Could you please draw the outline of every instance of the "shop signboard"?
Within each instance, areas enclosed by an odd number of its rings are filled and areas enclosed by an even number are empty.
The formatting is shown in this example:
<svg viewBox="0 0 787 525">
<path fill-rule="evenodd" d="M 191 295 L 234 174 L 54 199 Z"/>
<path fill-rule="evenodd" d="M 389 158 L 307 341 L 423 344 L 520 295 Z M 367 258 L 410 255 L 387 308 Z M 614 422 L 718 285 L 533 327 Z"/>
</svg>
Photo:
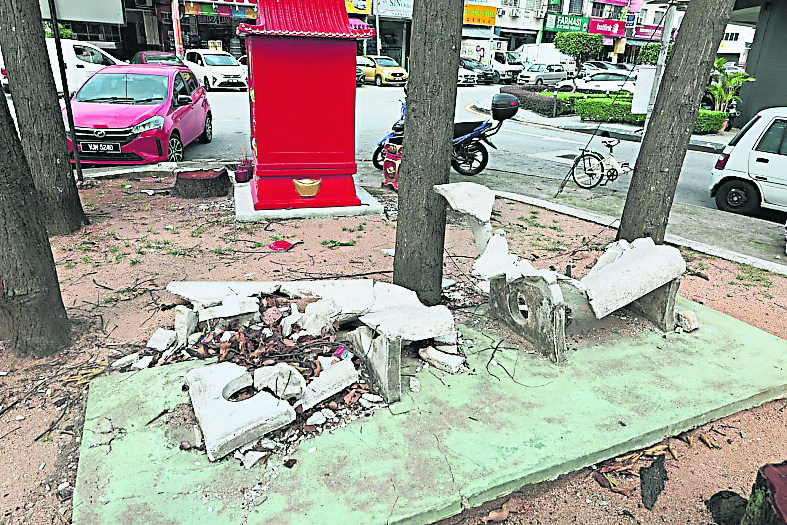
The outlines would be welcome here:
<svg viewBox="0 0 787 525">
<path fill-rule="evenodd" d="M 345 0 L 346 9 L 348 13 L 361 14 L 371 14 L 371 10 L 372 0 Z"/>
<path fill-rule="evenodd" d="M 122 0 L 55 0 L 55 4 L 57 15 L 59 20 L 70 20 L 97 23 L 119 24 L 121 25 L 125 24 L 123 3 Z M 50 19 L 51 15 L 49 11 L 49 0 L 39 0 L 42 17 L 44 19 Z"/>
<path fill-rule="evenodd" d="M 635 38 L 646 39 L 651 39 L 657 41 L 661 39 L 663 32 L 661 26 L 649 25 L 644 25 L 635 28 L 633 35 Z"/>
<path fill-rule="evenodd" d="M 642 8 L 643 0 L 630 0 L 629 6 L 628 9 L 628 13 L 633 13 L 635 14 L 641 12 Z"/>
<path fill-rule="evenodd" d="M 413 0 L 377 0 L 376 15 L 395 18 L 412 18 Z"/>
<path fill-rule="evenodd" d="M 603 37 L 603 45 L 606 46 L 612 46 L 614 43 L 614 38 L 612 37 Z"/>
<path fill-rule="evenodd" d="M 497 8 L 490 6 L 467 4 L 464 5 L 463 24 L 490 26 L 495 26 L 496 20 Z"/>
<path fill-rule="evenodd" d="M 556 32 L 588 32 L 589 24 L 589 19 L 586 17 L 571 15 L 566 15 L 554 13 L 548 13 L 545 19 L 544 26 L 544 30 Z"/>
<path fill-rule="evenodd" d="M 610 5 L 625 7 L 629 5 L 629 0 L 593 0 L 594 3 L 600 3 Z"/>
<path fill-rule="evenodd" d="M 626 28 L 634 28 L 636 24 L 636 15 L 632 14 L 628 14 L 626 18 Z"/>
<path fill-rule="evenodd" d="M 621 37 L 625 36 L 625 22 L 620 20 L 616 20 L 596 18 L 591 18 L 589 24 L 588 33 L 616 37 Z"/>
</svg>

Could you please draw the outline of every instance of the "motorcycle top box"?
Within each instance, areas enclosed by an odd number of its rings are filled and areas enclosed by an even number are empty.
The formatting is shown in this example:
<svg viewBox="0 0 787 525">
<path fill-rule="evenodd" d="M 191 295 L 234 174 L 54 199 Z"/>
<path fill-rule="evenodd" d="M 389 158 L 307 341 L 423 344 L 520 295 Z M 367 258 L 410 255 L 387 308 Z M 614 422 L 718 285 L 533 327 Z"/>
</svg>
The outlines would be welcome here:
<svg viewBox="0 0 787 525">
<path fill-rule="evenodd" d="M 492 118 L 497 121 L 505 120 L 513 117 L 517 113 L 519 106 L 518 100 L 515 96 L 508 94 L 496 94 L 492 100 Z"/>
</svg>

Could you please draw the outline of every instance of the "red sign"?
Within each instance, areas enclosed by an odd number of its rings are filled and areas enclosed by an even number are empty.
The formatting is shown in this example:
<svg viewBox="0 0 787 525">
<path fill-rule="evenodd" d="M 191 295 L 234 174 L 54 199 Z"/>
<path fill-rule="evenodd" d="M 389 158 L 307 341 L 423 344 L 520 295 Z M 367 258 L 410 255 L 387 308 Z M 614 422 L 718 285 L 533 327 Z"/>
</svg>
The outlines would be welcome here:
<svg viewBox="0 0 787 525">
<path fill-rule="evenodd" d="M 616 37 L 625 37 L 625 21 L 596 18 L 590 18 L 589 24 L 588 33 Z"/>
<path fill-rule="evenodd" d="M 663 32 L 661 26 L 648 25 L 645 25 L 634 28 L 634 36 L 638 38 L 660 40 L 662 36 Z"/>
</svg>

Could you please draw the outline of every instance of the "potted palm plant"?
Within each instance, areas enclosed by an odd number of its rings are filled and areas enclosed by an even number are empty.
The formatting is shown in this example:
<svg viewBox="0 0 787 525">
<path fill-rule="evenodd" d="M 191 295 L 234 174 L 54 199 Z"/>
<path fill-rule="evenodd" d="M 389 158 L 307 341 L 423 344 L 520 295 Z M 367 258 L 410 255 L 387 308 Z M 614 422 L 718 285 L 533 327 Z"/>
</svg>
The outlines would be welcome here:
<svg viewBox="0 0 787 525">
<path fill-rule="evenodd" d="M 714 105 L 714 111 L 728 112 L 731 102 L 736 101 L 740 102 L 741 98 L 738 95 L 741 86 L 746 82 L 752 82 L 756 80 L 743 71 L 732 71 L 725 67 L 728 60 L 722 58 L 717 58 L 714 63 L 711 82 L 706 89 L 709 95 L 713 99 Z M 722 126 L 722 130 L 726 130 L 729 122 L 729 117 Z"/>
</svg>

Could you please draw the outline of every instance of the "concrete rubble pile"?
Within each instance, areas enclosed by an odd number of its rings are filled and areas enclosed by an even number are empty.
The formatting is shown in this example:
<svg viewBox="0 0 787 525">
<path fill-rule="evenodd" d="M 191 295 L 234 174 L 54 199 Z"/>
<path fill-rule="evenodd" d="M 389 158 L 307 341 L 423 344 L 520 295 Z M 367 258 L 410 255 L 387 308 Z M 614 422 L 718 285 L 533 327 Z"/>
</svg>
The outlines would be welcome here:
<svg viewBox="0 0 787 525">
<path fill-rule="evenodd" d="M 218 363 L 190 370 L 184 377 L 199 426 L 194 441 L 203 447 L 212 462 L 233 453 L 247 469 L 273 453 L 284 454 L 293 443 L 370 414 L 376 409 L 401 400 L 402 393 L 401 361 L 403 348 L 412 343 L 418 343 L 420 357 L 428 364 L 449 374 L 467 370 L 459 350 L 453 316 L 447 306 L 424 307 L 414 292 L 392 284 L 367 280 L 255 282 L 171 282 L 166 289 L 186 303 L 174 307 L 174 330 L 159 328 L 152 336 L 145 351 L 126 356 L 112 363 L 114 368 L 134 370 L 197 358 L 217 358 Z M 196 446 L 186 442 L 185 450 Z"/>
</svg>

